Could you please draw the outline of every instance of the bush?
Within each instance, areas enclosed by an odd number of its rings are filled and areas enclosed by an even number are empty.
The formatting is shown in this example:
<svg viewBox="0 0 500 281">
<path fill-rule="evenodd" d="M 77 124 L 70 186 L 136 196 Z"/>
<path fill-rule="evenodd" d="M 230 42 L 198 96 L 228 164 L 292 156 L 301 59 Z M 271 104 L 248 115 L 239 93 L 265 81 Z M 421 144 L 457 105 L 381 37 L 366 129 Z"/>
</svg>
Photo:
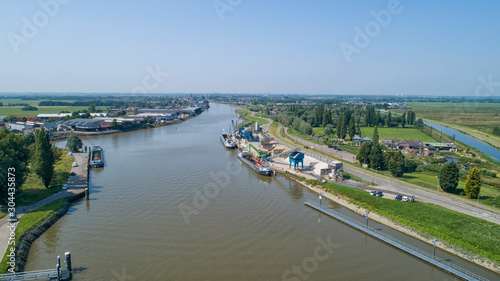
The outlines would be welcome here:
<svg viewBox="0 0 500 281">
<path fill-rule="evenodd" d="M 34 106 L 25 106 L 20 110 L 27 111 L 34 111 L 38 110 L 38 108 Z"/>
</svg>

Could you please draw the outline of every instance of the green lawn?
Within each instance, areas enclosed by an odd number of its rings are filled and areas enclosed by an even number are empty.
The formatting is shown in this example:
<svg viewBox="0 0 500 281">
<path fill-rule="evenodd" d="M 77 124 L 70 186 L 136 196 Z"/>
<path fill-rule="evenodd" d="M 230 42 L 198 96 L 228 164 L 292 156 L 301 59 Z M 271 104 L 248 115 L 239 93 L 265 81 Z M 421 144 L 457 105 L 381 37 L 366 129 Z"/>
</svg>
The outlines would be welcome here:
<svg viewBox="0 0 500 281">
<path fill-rule="evenodd" d="M 54 174 L 53 179 L 49 188 L 45 188 L 40 177 L 38 177 L 32 170 L 29 174 L 25 182 L 21 187 L 21 191 L 16 199 L 16 204 L 19 206 L 25 206 L 39 201 L 60 191 L 62 186 L 63 185 L 68 182 L 68 180 L 74 160 L 74 157 L 66 154 L 70 151 L 65 149 L 62 156 L 56 163 L 54 167 Z"/>
<path fill-rule="evenodd" d="M 253 123 L 258 121 L 260 126 L 261 126 L 267 123 L 267 119 L 260 118 L 251 116 L 251 112 L 247 110 L 242 109 L 238 109 L 238 111 L 241 117 L 245 117 L 244 118 L 249 120 Z"/>
<path fill-rule="evenodd" d="M 15 245 L 17 246 L 20 237 L 25 233 L 44 219 L 49 216 L 55 213 L 63 204 L 65 198 L 61 198 L 43 207 L 37 209 L 33 211 L 22 216 L 18 224 L 15 234 L 16 241 Z M 0 265 L 0 274 L 6 272 L 8 268 L 7 262 L 8 258 L 7 256 L 11 251 L 7 250 L 4 255 Z"/>
<path fill-rule="evenodd" d="M 371 196 L 365 191 L 326 182 L 325 186 L 328 191 L 341 194 L 349 197 L 351 202 L 401 223 L 407 225 L 428 235 L 429 241 L 434 237 L 496 261 L 500 263 L 500 229 L 497 224 L 478 218 L 450 210 L 436 205 L 419 202 L 415 203 L 410 203 L 387 199 Z"/>
<path fill-rule="evenodd" d="M 437 141 L 428 136 L 419 130 L 412 128 L 389 128 L 379 127 L 378 130 L 380 140 L 387 139 L 416 139 L 427 142 L 435 142 Z M 361 127 L 362 137 L 367 137 L 372 138 L 374 129 L 376 127 Z"/>
</svg>

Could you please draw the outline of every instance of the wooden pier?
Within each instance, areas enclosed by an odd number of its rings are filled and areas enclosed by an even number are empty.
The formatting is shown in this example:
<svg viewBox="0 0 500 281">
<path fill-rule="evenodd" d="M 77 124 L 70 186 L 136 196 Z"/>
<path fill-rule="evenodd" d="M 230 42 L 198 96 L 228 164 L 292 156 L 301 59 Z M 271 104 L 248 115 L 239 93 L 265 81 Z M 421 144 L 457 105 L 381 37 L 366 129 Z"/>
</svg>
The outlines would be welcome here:
<svg viewBox="0 0 500 281">
<path fill-rule="evenodd" d="M 0 276 L 0 281 L 10 281 L 33 280 L 68 281 L 72 279 L 72 273 L 71 256 L 70 252 L 65 252 L 65 258 L 66 270 L 62 270 L 60 256 L 57 257 L 58 262 L 55 269 L 51 269 L 34 271 L 14 273 L 2 274 Z"/>
</svg>

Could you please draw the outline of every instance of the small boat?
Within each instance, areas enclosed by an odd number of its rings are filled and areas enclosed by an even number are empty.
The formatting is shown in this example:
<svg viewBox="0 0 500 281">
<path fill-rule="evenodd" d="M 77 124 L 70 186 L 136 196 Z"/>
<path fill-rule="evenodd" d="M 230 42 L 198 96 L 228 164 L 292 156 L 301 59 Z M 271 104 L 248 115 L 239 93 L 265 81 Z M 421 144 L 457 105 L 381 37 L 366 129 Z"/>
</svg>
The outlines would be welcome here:
<svg viewBox="0 0 500 281">
<path fill-rule="evenodd" d="M 230 149 L 234 149 L 236 148 L 236 144 L 234 142 L 225 131 L 224 129 L 221 131 L 220 138 L 225 147 Z"/>
<path fill-rule="evenodd" d="M 244 163 L 248 166 L 254 171 L 260 175 L 270 176 L 272 174 L 272 170 L 268 165 L 252 156 L 249 152 L 238 152 L 238 158 Z"/>
<path fill-rule="evenodd" d="M 93 146 L 91 150 L 90 161 L 90 166 L 93 167 L 104 167 L 103 154 L 103 149 L 99 146 Z"/>
</svg>

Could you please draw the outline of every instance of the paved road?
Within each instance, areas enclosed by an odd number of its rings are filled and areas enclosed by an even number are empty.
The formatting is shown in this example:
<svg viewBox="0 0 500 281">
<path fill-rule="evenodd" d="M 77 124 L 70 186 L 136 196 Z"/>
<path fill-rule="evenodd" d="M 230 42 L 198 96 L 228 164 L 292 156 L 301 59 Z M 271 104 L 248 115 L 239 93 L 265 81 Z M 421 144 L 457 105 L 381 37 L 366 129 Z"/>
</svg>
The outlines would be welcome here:
<svg viewBox="0 0 500 281">
<path fill-rule="evenodd" d="M 46 205 L 60 198 L 68 197 L 82 192 L 86 187 L 88 154 L 83 152 L 79 153 L 72 153 L 76 157 L 74 161 L 78 163 L 78 167 L 72 167 L 72 171 L 75 175 L 70 175 L 68 182 L 68 190 L 63 190 L 45 199 L 28 206 L 16 207 L 17 218 L 20 218 L 24 214 Z M 8 246 L 8 239 L 10 235 L 10 229 L 7 227 L 11 224 L 7 222 L 8 216 L 0 219 L 0 253 L 2 258 Z"/>
<path fill-rule="evenodd" d="M 434 191 L 401 181 L 378 174 L 374 172 L 357 167 L 349 164 L 344 161 L 344 170 L 349 173 L 360 177 L 367 180 L 372 181 L 378 184 L 377 189 L 385 190 L 393 194 L 414 195 L 418 201 L 429 202 L 453 210 L 473 216 L 477 216 L 489 221 L 500 224 L 500 212 L 491 208 L 481 205 L 477 208 L 467 200 L 439 192 Z M 319 145 L 306 140 L 302 140 L 301 143 L 310 147 L 312 146 L 316 149 L 324 149 Z M 263 126 L 263 130 L 267 133 L 271 120 L 270 122 Z M 330 153 L 321 151 L 324 153 L 334 156 Z M 280 139 L 278 135 L 273 137 Z"/>
</svg>

